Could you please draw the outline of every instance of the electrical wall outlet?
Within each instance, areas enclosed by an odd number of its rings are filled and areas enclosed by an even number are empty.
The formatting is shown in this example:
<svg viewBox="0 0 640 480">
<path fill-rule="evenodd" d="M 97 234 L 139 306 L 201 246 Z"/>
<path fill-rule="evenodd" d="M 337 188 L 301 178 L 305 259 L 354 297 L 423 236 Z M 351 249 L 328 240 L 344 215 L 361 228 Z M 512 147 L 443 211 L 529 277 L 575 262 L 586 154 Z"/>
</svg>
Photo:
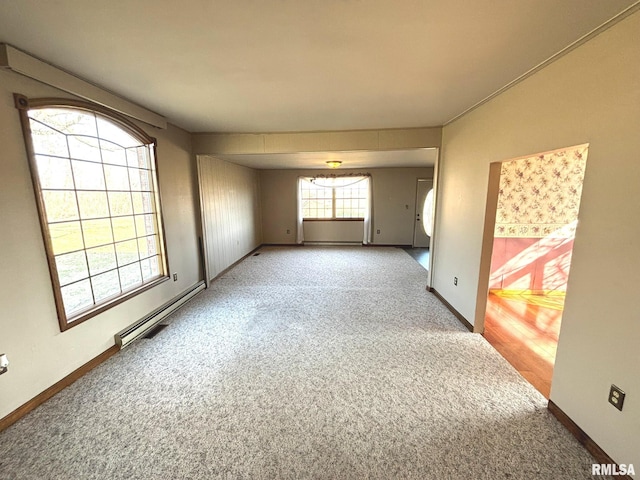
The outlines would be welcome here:
<svg viewBox="0 0 640 480">
<path fill-rule="evenodd" d="M 608 401 L 615 407 L 622 412 L 624 401 L 626 395 L 624 391 L 623 391 L 618 387 L 612 384 L 610 389 Z"/>
<path fill-rule="evenodd" d="M 8 371 L 9 361 L 5 353 L 2 354 L 0 354 L 0 375 Z"/>
<path fill-rule="evenodd" d="M 377 229 L 377 234 L 380 234 L 381 233 L 380 229 Z"/>
<path fill-rule="evenodd" d="M 455 287 L 456 286 L 458 285 L 458 277 L 454 277 L 453 283 Z"/>
<path fill-rule="evenodd" d="M 286 232 L 288 234 L 290 234 L 290 229 L 287 229 Z"/>
<path fill-rule="evenodd" d="M 178 275 L 179 274 L 175 273 L 173 275 L 173 280 L 174 282 L 178 280 Z"/>
</svg>

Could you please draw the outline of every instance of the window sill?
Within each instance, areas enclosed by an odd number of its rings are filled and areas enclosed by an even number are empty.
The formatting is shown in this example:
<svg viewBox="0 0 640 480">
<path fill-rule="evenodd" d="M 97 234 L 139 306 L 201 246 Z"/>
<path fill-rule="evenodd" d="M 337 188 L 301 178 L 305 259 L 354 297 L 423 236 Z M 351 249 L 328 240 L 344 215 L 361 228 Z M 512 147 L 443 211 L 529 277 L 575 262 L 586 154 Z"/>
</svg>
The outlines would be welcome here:
<svg viewBox="0 0 640 480">
<path fill-rule="evenodd" d="M 304 221 L 302 222 L 328 222 L 326 221 L 333 222 L 343 222 L 348 221 L 346 222 L 364 221 L 364 218 L 306 218 L 302 220 Z"/>
<path fill-rule="evenodd" d="M 161 277 L 118 296 L 112 300 L 81 312 L 72 317 L 66 319 L 66 322 L 60 321 L 60 329 L 63 332 L 118 305 L 164 282 L 169 280 L 170 276 L 161 276 Z"/>
</svg>

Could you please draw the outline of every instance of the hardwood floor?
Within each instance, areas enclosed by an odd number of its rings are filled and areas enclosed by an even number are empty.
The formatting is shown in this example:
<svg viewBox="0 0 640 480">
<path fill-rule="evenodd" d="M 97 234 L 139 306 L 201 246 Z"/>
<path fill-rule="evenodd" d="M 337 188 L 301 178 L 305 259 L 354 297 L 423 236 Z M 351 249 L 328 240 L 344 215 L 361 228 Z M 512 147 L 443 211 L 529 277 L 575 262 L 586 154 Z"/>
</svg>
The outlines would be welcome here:
<svg viewBox="0 0 640 480">
<path fill-rule="evenodd" d="M 565 294 L 559 293 L 544 295 L 521 294 L 502 291 L 493 291 L 489 294 L 485 322 L 485 337 L 519 372 L 526 379 L 547 398 L 549 398 L 552 377 Z"/>
<path fill-rule="evenodd" d="M 430 253 L 429 248 L 411 247 L 406 247 L 402 249 L 411 256 L 420 264 L 427 270 L 429 269 Z"/>
</svg>

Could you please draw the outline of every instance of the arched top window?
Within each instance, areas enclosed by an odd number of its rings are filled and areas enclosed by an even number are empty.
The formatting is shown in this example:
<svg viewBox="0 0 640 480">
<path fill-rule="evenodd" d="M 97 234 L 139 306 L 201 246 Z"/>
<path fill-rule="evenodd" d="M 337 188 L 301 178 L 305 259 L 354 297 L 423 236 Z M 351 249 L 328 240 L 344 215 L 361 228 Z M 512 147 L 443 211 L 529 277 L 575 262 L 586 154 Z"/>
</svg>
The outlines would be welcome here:
<svg viewBox="0 0 640 480">
<path fill-rule="evenodd" d="M 434 198 L 434 192 L 432 187 L 427 194 L 423 207 L 423 219 L 422 226 L 427 236 L 431 237 L 432 235 L 433 218 Z"/>
<path fill-rule="evenodd" d="M 128 120 L 99 106 L 79 101 L 55 99 L 29 99 L 16 94 L 16 106 L 20 110 L 59 321 L 61 329 L 65 330 L 106 310 L 168 278 L 155 156 L 155 140 Z"/>
</svg>

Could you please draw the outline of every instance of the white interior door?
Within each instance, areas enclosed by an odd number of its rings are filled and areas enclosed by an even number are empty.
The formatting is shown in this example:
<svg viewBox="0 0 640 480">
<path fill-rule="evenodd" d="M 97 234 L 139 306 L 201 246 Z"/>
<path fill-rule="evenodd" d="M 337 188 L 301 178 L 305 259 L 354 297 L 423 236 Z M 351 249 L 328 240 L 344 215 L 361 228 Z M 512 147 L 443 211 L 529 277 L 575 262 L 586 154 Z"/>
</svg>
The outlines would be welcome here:
<svg viewBox="0 0 640 480">
<path fill-rule="evenodd" d="M 414 226 L 414 232 L 413 247 L 420 248 L 428 248 L 430 245 L 430 238 L 426 232 L 423 215 L 424 206 L 427 195 L 433 186 L 433 179 L 418 179 L 417 183 L 416 198 L 416 206 Z"/>
</svg>

